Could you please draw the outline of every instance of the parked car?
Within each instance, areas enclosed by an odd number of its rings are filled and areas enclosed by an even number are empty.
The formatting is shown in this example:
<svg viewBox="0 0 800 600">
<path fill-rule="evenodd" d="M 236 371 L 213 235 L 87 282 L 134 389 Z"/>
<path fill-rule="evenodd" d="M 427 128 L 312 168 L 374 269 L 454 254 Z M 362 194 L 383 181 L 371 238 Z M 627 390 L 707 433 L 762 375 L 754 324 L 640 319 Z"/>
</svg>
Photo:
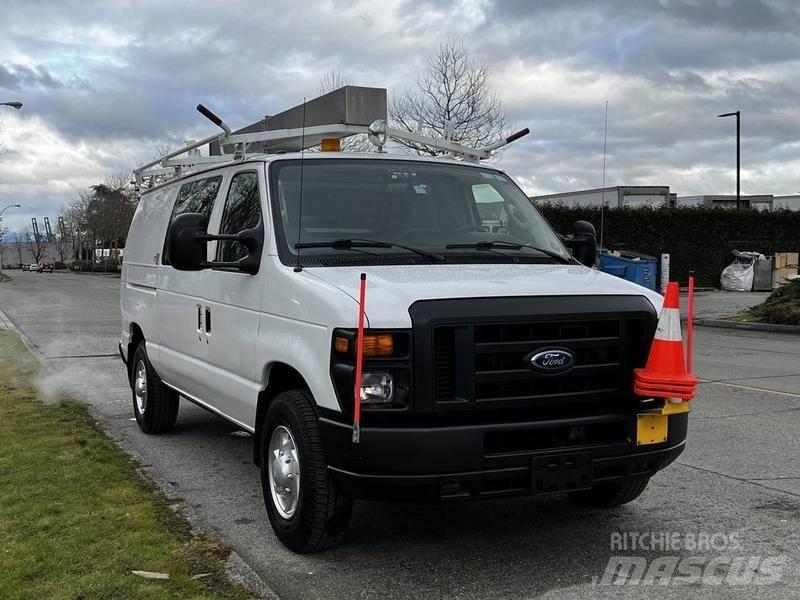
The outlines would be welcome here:
<svg viewBox="0 0 800 600">
<path fill-rule="evenodd" d="M 54 272 L 54 262 L 45 261 L 38 264 L 37 272 L 41 273 L 45 272 L 52 273 Z"/>
<path fill-rule="evenodd" d="M 21 270 L 24 271 L 30 271 L 30 266 L 32 265 L 23 263 L 21 266 Z"/>
<path fill-rule="evenodd" d="M 258 155 L 205 168 L 145 190 L 139 201 L 129 231 L 121 280 L 122 337 L 119 352 L 127 367 L 135 419 L 143 432 L 156 435 L 173 429 L 181 396 L 253 434 L 253 460 L 260 470 L 266 512 L 277 537 L 294 552 L 317 551 L 338 541 L 349 523 L 353 499 L 444 500 L 568 492 L 578 503 L 609 508 L 630 502 L 642 493 L 652 475 L 675 460 L 685 447 L 687 413 L 663 415 L 664 440 L 645 439 L 637 430 L 637 414 L 652 413 L 659 401 L 634 395 L 632 369 L 645 365 L 663 297 L 653 291 L 593 269 L 596 249 L 593 226 L 581 221 L 564 243 L 512 179 L 497 167 L 448 158 L 370 153 L 317 152 Z M 358 341 L 361 273 L 366 276 L 365 330 Z M 489 195 L 500 205 L 483 219 L 479 204 Z M 357 382 L 358 347 L 363 349 L 363 373 Z"/>
</svg>

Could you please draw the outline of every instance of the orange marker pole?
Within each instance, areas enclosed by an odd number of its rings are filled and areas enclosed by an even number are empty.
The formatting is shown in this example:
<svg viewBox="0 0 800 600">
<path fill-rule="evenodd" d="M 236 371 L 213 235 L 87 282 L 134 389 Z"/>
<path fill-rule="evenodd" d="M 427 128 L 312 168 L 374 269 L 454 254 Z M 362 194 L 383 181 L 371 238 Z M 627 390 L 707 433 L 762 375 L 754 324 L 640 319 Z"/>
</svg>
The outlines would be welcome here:
<svg viewBox="0 0 800 600">
<path fill-rule="evenodd" d="M 362 376 L 363 348 L 363 340 L 365 309 L 366 277 L 366 273 L 361 273 L 360 278 L 359 312 L 356 348 L 355 365 L 354 398 L 354 416 L 352 438 L 353 444 L 358 444 L 360 440 L 360 407 L 361 401 L 360 397 Z"/>
<path fill-rule="evenodd" d="M 693 354 L 693 331 L 694 309 L 694 292 L 695 282 L 694 273 L 693 271 L 689 273 L 688 286 L 687 320 L 687 372 L 692 374 Z"/>
</svg>

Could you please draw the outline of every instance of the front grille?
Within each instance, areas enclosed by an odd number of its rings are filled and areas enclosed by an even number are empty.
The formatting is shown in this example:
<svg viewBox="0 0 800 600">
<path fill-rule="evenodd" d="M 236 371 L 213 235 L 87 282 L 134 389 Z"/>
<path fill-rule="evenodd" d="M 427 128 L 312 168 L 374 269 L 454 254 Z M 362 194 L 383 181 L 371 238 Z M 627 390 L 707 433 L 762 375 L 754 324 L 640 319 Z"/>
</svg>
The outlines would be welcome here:
<svg viewBox="0 0 800 600">
<path fill-rule="evenodd" d="M 433 357 L 435 366 L 434 375 L 434 394 L 439 402 L 453 401 L 455 392 L 455 348 L 454 331 L 450 328 L 438 328 L 434 333 L 434 348 Z"/>
<path fill-rule="evenodd" d="M 614 319 L 566 322 L 519 323 L 496 325 L 475 325 L 476 401 L 487 402 L 506 399 L 518 399 L 599 394 L 617 391 L 628 380 L 622 368 L 621 320 Z M 564 374 L 556 375 L 533 371 L 526 360 L 531 353 L 550 347 L 568 348 L 575 357 L 575 366 Z"/>
<path fill-rule="evenodd" d="M 570 414 L 593 414 L 597 411 L 615 411 L 632 401 L 632 369 L 644 364 L 655 325 L 655 312 L 644 297 L 582 297 L 548 298 L 478 299 L 418 302 L 411 309 L 415 335 L 415 412 L 443 412 L 485 410 L 532 410 L 554 414 L 571 407 Z M 533 369 L 529 359 L 535 352 L 549 348 L 567 349 L 575 356 L 575 364 L 563 373 L 547 373 Z"/>
</svg>

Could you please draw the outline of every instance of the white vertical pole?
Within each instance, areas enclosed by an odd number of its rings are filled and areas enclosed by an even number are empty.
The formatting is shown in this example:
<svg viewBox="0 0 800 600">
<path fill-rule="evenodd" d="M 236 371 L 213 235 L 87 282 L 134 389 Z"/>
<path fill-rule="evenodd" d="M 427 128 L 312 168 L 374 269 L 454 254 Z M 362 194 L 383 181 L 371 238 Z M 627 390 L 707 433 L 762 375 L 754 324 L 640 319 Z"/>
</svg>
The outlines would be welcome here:
<svg viewBox="0 0 800 600">
<path fill-rule="evenodd" d="M 669 281 L 670 255 L 666 253 L 661 254 L 661 272 L 660 285 L 661 293 L 665 295 L 666 291 L 667 285 Z"/>
</svg>

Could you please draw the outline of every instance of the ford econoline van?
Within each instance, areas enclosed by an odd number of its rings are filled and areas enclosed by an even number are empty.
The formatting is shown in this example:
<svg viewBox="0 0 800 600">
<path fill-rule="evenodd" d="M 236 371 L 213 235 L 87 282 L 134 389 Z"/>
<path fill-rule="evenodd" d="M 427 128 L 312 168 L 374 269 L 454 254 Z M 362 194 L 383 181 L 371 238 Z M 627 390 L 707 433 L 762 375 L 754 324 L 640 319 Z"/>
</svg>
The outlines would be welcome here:
<svg viewBox="0 0 800 600">
<path fill-rule="evenodd" d="M 592 225 L 579 222 L 573 236 L 558 236 L 512 179 L 499 168 L 445 157 L 367 153 L 317 152 L 255 155 L 205 167 L 147 189 L 141 197 L 127 237 L 121 283 L 122 336 L 120 351 L 130 378 L 134 415 L 143 433 L 169 432 L 178 418 L 179 398 L 195 403 L 253 434 L 253 459 L 260 472 L 267 515 L 278 538 L 294 552 L 317 551 L 338 541 L 348 526 L 354 499 L 433 501 L 565 493 L 579 503 L 609 508 L 633 500 L 644 490 L 651 476 L 677 458 L 685 446 L 687 413 L 665 415 L 662 438 L 644 440 L 637 434 L 637 415 L 665 401 L 634 395 L 631 372 L 646 361 L 663 298 L 650 290 L 593 269 L 595 246 Z M 363 336 L 357 343 L 361 273 L 366 275 Z M 356 400 L 360 411 L 360 436 L 356 443 L 352 435 Z M 363 362 L 361 381 L 354 381 L 359 345 Z"/>
</svg>

